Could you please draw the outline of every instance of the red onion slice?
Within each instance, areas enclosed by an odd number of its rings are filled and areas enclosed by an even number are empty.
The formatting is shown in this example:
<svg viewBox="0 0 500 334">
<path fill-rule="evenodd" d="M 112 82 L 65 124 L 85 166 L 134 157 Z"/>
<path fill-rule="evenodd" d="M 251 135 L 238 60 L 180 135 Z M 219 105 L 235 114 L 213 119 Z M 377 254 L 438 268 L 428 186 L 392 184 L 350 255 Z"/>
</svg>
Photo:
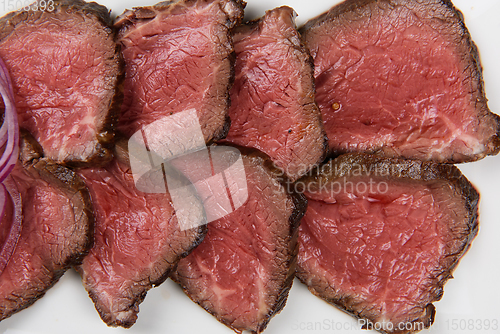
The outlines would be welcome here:
<svg viewBox="0 0 500 334">
<path fill-rule="evenodd" d="M 14 182 L 7 178 L 9 174 L 15 166 L 19 155 L 19 129 L 17 112 L 15 106 L 13 88 L 8 71 L 3 61 L 0 58 L 0 93 L 5 107 L 3 123 L 0 129 L 0 215 L 0 276 L 4 270 L 8 263 L 15 249 L 21 232 L 22 212 L 21 197 Z"/>
<path fill-rule="evenodd" d="M 19 129 L 17 113 L 14 98 L 13 89 L 9 74 L 4 62 L 0 58 L 0 92 L 5 106 L 4 119 L 2 126 L 0 129 L 0 143 L 2 143 L 2 155 L 0 159 L 0 183 L 4 180 L 14 167 L 18 159 L 19 149 Z"/>
</svg>

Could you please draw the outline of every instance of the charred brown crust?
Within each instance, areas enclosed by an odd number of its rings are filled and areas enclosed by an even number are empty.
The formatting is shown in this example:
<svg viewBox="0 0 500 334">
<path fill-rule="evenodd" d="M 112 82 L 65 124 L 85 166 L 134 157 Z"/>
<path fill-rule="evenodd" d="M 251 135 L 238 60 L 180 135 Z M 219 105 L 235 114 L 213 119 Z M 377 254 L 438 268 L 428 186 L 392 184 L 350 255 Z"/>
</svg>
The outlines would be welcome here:
<svg viewBox="0 0 500 334">
<path fill-rule="evenodd" d="M 457 167 L 449 164 L 443 164 L 427 161 L 392 158 L 385 158 L 377 155 L 349 153 L 329 161 L 315 170 L 312 174 L 299 180 L 297 184 L 300 190 L 303 186 L 315 192 L 316 185 L 331 182 L 344 177 L 348 177 L 355 173 L 352 166 L 365 166 L 370 170 L 376 170 L 381 176 L 391 180 L 397 179 L 421 182 L 443 181 L 447 183 L 453 191 L 461 197 L 465 206 L 467 214 L 464 218 L 467 226 L 467 235 L 458 250 L 446 255 L 448 266 L 435 275 L 438 279 L 431 292 L 432 298 L 425 307 L 425 312 L 419 319 L 415 319 L 411 322 L 422 322 L 427 329 L 434 322 L 435 308 L 432 302 L 438 301 L 442 298 L 444 285 L 451 278 L 454 270 L 462 257 L 470 247 L 473 240 L 477 234 L 479 226 L 478 217 L 478 205 L 480 196 L 478 192 Z M 298 269 L 297 278 L 315 295 L 358 319 L 367 318 L 374 323 L 378 320 L 368 317 L 362 310 L 357 309 L 353 299 L 347 295 L 339 298 L 331 298 L 323 296 L 321 292 L 307 284 L 307 274 Z M 414 331 L 394 331 L 390 334 L 401 333 L 414 333 Z"/>
<path fill-rule="evenodd" d="M 426 2 L 403 0 L 345 0 L 345 1 L 333 7 L 328 11 L 310 20 L 298 29 L 307 47 L 307 34 L 309 30 L 316 29 L 333 21 L 347 12 L 357 12 L 358 16 L 366 16 L 371 14 L 365 7 L 371 4 L 387 4 L 393 7 L 401 5 L 404 6 L 408 4 L 417 4 L 428 6 L 434 6 L 439 13 L 436 17 L 443 21 L 447 21 L 456 30 L 457 38 L 456 43 L 458 50 L 463 57 L 463 62 L 467 64 L 464 70 L 465 76 L 471 80 L 470 88 L 473 102 L 478 112 L 478 123 L 489 124 L 495 129 L 495 134 L 490 137 L 485 143 L 486 148 L 483 152 L 473 155 L 456 154 L 449 158 L 439 162 L 446 163 L 459 163 L 476 161 L 481 159 L 488 155 L 497 155 L 500 151 L 500 116 L 491 112 L 488 106 L 484 88 L 483 71 L 478 50 L 465 24 L 462 12 L 454 6 L 450 0 L 434 0 Z M 330 151 L 330 156 L 337 156 L 347 152 L 339 150 Z M 384 155 L 384 150 L 383 148 L 366 153 L 372 153 Z M 426 18 L 430 14 L 420 13 Z"/>
<path fill-rule="evenodd" d="M 75 14 L 87 16 L 97 19 L 102 26 L 102 30 L 106 32 L 108 36 L 116 42 L 117 31 L 113 26 L 113 21 L 107 8 L 94 2 L 86 2 L 82 0 L 54 0 L 54 10 L 50 12 L 42 10 L 34 10 L 26 11 L 20 10 L 11 12 L 0 19 L 0 24 L 3 28 L 0 32 L 0 41 L 6 38 L 14 32 L 17 25 L 29 20 L 35 20 L 45 15 L 57 15 L 61 13 Z M 115 46 L 115 59 L 118 65 L 118 73 L 114 86 L 114 94 L 110 101 L 108 112 L 101 127 L 96 135 L 97 143 L 94 148 L 94 152 L 86 161 L 78 160 L 66 160 L 57 162 L 70 167 L 78 167 L 101 166 L 106 164 L 112 160 L 112 150 L 114 143 L 114 134 L 123 99 L 124 64 L 121 54 L 119 45 Z"/>
<path fill-rule="evenodd" d="M 252 160 L 257 164 L 266 168 L 268 172 L 277 180 L 292 200 L 294 205 L 293 211 L 289 218 L 290 229 L 288 242 L 289 246 L 288 253 L 290 256 L 287 264 L 288 268 L 287 276 L 280 289 L 280 293 L 275 303 L 271 306 L 270 311 L 259 324 L 257 331 L 250 331 L 253 333 L 261 333 L 267 326 L 272 317 L 280 312 L 285 307 L 289 292 L 292 286 L 296 271 L 297 258 L 298 252 L 298 234 L 300 222 L 306 211 L 307 207 L 307 199 L 303 194 L 295 191 L 293 187 L 290 187 L 291 182 L 274 164 L 270 158 L 265 153 L 253 148 L 243 147 L 228 143 L 223 146 L 229 146 L 238 149 L 242 155 Z M 212 310 L 203 306 L 200 301 L 195 299 L 188 292 L 188 287 L 184 285 L 174 271 L 170 277 L 175 283 L 179 284 L 189 298 L 213 316 L 220 322 L 236 332 L 241 334 L 241 329 L 236 328 L 229 322 L 221 318 Z"/>
<path fill-rule="evenodd" d="M 20 139 L 19 159 L 24 165 L 31 163 L 34 159 L 43 158 L 43 149 L 40 145 L 26 129 L 20 129 L 20 135 L 19 133 Z"/>
<path fill-rule="evenodd" d="M 33 278 L 32 287 L 37 292 L 34 296 L 26 298 L 21 294 L 15 295 L 18 300 L 16 308 L 6 308 L 0 304 L 0 321 L 30 306 L 44 295 L 62 276 L 65 272 L 73 266 L 80 264 L 83 259 L 88 253 L 93 244 L 94 220 L 94 215 L 88 190 L 82 179 L 73 171 L 48 159 L 42 157 L 41 148 L 32 136 L 26 131 L 21 133 L 21 145 L 20 162 L 28 173 L 49 183 L 57 185 L 58 188 L 65 190 L 73 203 L 78 203 L 83 209 L 79 218 L 79 223 L 84 230 L 79 240 L 75 240 L 73 252 L 64 259 L 62 263 L 50 263 L 51 266 L 46 268 L 46 273 L 50 275 L 49 283 L 45 285 L 39 286 L 40 282 L 36 277 Z"/>
</svg>

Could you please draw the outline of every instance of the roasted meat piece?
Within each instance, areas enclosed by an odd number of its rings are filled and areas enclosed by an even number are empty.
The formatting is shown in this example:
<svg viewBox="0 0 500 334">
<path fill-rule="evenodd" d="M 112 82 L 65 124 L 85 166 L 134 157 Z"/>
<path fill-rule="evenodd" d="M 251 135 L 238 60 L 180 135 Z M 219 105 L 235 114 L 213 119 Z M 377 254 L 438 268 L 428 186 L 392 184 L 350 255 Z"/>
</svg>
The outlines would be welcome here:
<svg viewBox="0 0 500 334">
<path fill-rule="evenodd" d="M 359 152 L 378 152 L 390 157 L 401 157 L 452 163 L 478 160 L 489 154 L 497 154 L 500 148 L 499 133 L 499 117 L 489 111 L 483 87 L 482 71 L 477 50 L 464 23 L 462 15 L 449 0 L 347 0 L 324 14 L 308 22 L 301 30 L 304 40 L 314 59 L 317 98 L 332 153 Z"/>
<path fill-rule="evenodd" d="M 175 267 L 180 258 L 201 242 L 206 231 L 202 223 L 194 224 L 195 228 L 189 229 L 182 229 L 178 221 L 169 193 L 144 193 L 137 189 L 127 158 L 128 154 L 124 141 L 119 141 L 116 148 L 115 159 L 105 167 L 83 169 L 78 172 L 88 186 L 95 212 L 95 239 L 93 247 L 77 269 L 82 277 L 82 281 L 103 321 L 110 326 L 130 327 L 135 323 L 139 309 L 139 305 L 144 299 L 148 290 L 164 281 Z M 190 208 L 192 217 L 200 222 L 205 218 L 201 202 L 193 202 Z"/>
<path fill-rule="evenodd" d="M 299 239 L 299 255 L 297 276 L 314 294 L 345 311 L 363 320 L 365 324 L 386 333 L 412 333 L 430 326 L 434 319 L 435 310 L 432 303 L 442 298 L 444 284 L 452 275 L 453 270 L 470 245 L 478 230 L 478 193 L 457 168 L 451 165 L 409 160 L 382 158 L 364 154 L 346 154 L 321 166 L 316 175 L 301 179 L 299 183 L 308 199 L 308 208 L 300 226 Z"/>
<path fill-rule="evenodd" d="M 115 24 L 119 29 L 119 41 L 126 64 L 125 96 L 118 128 L 127 136 L 131 136 L 145 125 L 178 112 L 192 109 L 196 110 L 204 136 L 207 142 L 225 137 L 229 126 L 228 110 L 230 84 L 234 76 L 233 69 L 234 56 L 231 35 L 232 28 L 239 23 L 243 15 L 243 2 L 239 0 L 214 0 L 204 1 L 181 0 L 162 2 L 150 7 L 141 7 L 126 11 L 118 17 Z"/>
<path fill-rule="evenodd" d="M 235 82 L 231 92 L 231 107 L 229 113 L 231 125 L 226 141 L 239 145 L 256 148 L 269 155 L 276 165 L 290 179 L 294 181 L 324 160 L 327 148 L 327 140 L 322 123 L 319 110 L 314 100 L 314 81 L 311 57 L 300 40 L 294 21 L 294 11 L 289 7 L 281 7 L 267 12 L 260 20 L 248 23 L 237 28 L 234 36 L 236 53 Z"/>
<path fill-rule="evenodd" d="M 106 7 L 80 0 L 53 0 L 46 10 L 15 11 L 0 19 L 0 56 L 6 64 L 12 78 L 20 126 L 28 130 L 43 147 L 44 156 L 54 161 L 74 166 L 86 166 L 104 164 L 110 161 L 117 115 L 122 101 L 121 83 L 123 79 L 123 71 L 111 19 Z"/>
<path fill-rule="evenodd" d="M 238 332 L 246 330 L 256 334 L 264 330 L 270 319 L 284 307 L 295 273 L 298 224 L 305 210 L 306 202 L 304 197 L 296 193 L 291 193 L 281 181 L 278 170 L 272 168 L 272 163 L 267 156 L 257 151 L 240 148 L 246 176 L 248 199 L 241 207 L 221 218 L 208 224 L 208 232 L 203 242 L 189 255 L 180 261 L 173 278 L 181 285 L 188 296 L 224 324 Z M 230 189 L 238 189 L 238 185 L 231 182 L 226 186 Z"/>
</svg>

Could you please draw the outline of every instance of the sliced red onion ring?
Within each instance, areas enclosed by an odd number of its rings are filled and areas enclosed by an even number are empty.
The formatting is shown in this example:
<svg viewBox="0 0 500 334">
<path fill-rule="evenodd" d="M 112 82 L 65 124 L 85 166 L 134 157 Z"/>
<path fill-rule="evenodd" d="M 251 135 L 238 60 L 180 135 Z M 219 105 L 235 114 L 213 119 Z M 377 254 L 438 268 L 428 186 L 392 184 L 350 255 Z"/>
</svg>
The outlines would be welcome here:
<svg viewBox="0 0 500 334">
<path fill-rule="evenodd" d="M 19 153 L 19 129 L 17 112 L 15 106 L 13 88 L 8 71 L 3 61 L 0 58 L 0 93 L 2 97 L 5 108 L 3 122 L 0 128 L 0 214 L 0 275 L 6 267 L 15 248 L 21 232 L 22 212 L 21 197 L 14 182 L 7 178 L 17 162 Z"/>
<path fill-rule="evenodd" d="M 1 151 L 2 155 L 0 159 L 0 183 L 4 180 L 14 167 L 18 159 L 19 149 L 19 129 L 17 113 L 15 106 L 13 90 L 12 85 L 8 71 L 3 61 L 0 58 L 0 91 L 5 107 L 4 118 L 3 123 L 0 129 L 0 137 Z"/>
</svg>

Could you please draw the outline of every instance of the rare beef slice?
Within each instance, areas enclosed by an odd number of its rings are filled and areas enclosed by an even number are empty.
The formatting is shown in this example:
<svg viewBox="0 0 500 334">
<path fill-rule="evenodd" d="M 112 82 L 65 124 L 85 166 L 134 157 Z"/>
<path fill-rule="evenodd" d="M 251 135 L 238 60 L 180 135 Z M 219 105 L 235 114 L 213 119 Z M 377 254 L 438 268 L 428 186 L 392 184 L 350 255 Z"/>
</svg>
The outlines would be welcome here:
<svg viewBox="0 0 500 334">
<path fill-rule="evenodd" d="M 12 78 L 20 126 L 30 131 L 43 148 L 44 156 L 52 160 L 73 166 L 94 165 L 109 162 L 117 117 L 123 96 L 120 87 L 123 76 L 119 50 L 114 40 L 115 36 L 108 10 L 103 6 L 78 0 L 55 0 L 45 3 L 47 8 L 27 11 L 21 10 L 9 14 L 0 19 L 2 30 L 0 34 L 0 56 L 6 64 Z"/>
<path fill-rule="evenodd" d="M 131 136 L 145 125 L 178 112 L 192 109 L 196 110 L 204 137 L 207 142 L 225 137 L 229 127 L 229 119 L 227 115 L 229 103 L 229 90 L 234 76 L 233 69 L 234 58 L 231 31 L 242 19 L 244 3 L 239 0 L 214 0 L 206 1 L 181 0 L 162 2 L 154 6 L 137 8 L 126 11 L 118 17 L 115 24 L 119 29 L 119 41 L 126 64 L 125 96 L 118 128 L 127 136 Z"/>
<path fill-rule="evenodd" d="M 454 163 L 480 159 L 489 154 L 497 154 L 499 150 L 499 117 L 489 111 L 483 87 L 482 71 L 476 46 L 464 24 L 462 14 L 447 0 L 418 1 L 414 0 L 347 0 L 326 13 L 308 22 L 301 30 L 304 40 L 314 59 L 317 97 L 332 153 L 359 152 L 378 152 L 390 157 L 403 157 Z"/>
<path fill-rule="evenodd" d="M 22 211 L 22 229 L 15 249 L 0 278 L 0 321 L 29 306 L 44 295 L 47 289 L 54 285 L 67 269 L 80 262 L 91 246 L 93 233 L 93 213 L 88 190 L 76 173 L 45 158 L 41 158 L 41 147 L 24 131 L 22 142 L 20 160 L 4 183 L 17 207 Z"/>
<path fill-rule="evenodd" d="M 237 332 L 245 330 L 256 333 L 263 331 L 270 319 L 284 307 L 295 273 L 298 224 L 305 210 L 306 204 L 305 198 L 301 195 L 289 192 L 279 177 L 279 171 L 273 168 L 272 163 L 267 156 L 257 151 L 240 148 L 247 182 L 248 199 L 241 207 L 221 218 L 208 224 L 208 232 L 203 242 L 189 255 L 181 260 L 172 278 L 181 285 L 188 296 L 224 324 Z M 235 189 L 234 184 L 227 184 L 228 189 Z"/>
<path fill-rule="evenodd" d="M 204 216 L 202 203 L 194 202 L 190 205 L 191 217 L 197 221 L 192 224 L 196 228 L 184 229 L 180 226 L 169 193 L 145 193 L 137 190 L 128 160 L 128 151 L 120 140 L 115 151 L 116 158 L 108 165 L 102 168 L 81 169 L 79 173 L 89 188 L 95 212 L 95 242 L 88 255 L 77 269 L 82 277 L 82 281 L 103 321 L 110 326 L 131 327 L 136 321 L 140 303 L 144 300 L 147 291 L 163 282 L 175 267 L 180 258 L 184 256 L 202 240 L 206 230 L 202 223 Z"/>
<path fill-rule="evenodd" d="M 364 154 L 346 154 L 321 166 L 316 174 L 300 180 L 298 186 L 304 189 L 309 205 L 300 227 L 299 238 L 299 255 L 297 275 L 312 293 L 358 318 L 369 328 L 374 328 L 386 333 L 413 333 L 430 326 L 434 319 L 435 309 L 432 303 L 441 299 L 445 282 L 452 277 L 453 270 L 469 247 L 478 230 L 478 206 L 479 194 L 457 168 L 451 165 L 411 160 L 381 158 Z"/>
<path fill-rule="evenodd" d="M 236 29 L 234 39 L 236 56 L 235 73 L 235 82 L 231 92 L 231 106 L 229 112 L 231 126 L 226 141 L 239 145 L 256 148 L 269 155 L 278 168 L 282 169 L 288 178 L 294 181 L 323 160 L 327 149 L 327 139 L 323 129 L 319 110 L 314 100 L 314 81 L 311 57 L 305 48 L 295 27 L 294 20 L 295 12 L 289 7 L 281 7 L 267 12 L 261 19 L 241 26 Z"/>
</svg>

